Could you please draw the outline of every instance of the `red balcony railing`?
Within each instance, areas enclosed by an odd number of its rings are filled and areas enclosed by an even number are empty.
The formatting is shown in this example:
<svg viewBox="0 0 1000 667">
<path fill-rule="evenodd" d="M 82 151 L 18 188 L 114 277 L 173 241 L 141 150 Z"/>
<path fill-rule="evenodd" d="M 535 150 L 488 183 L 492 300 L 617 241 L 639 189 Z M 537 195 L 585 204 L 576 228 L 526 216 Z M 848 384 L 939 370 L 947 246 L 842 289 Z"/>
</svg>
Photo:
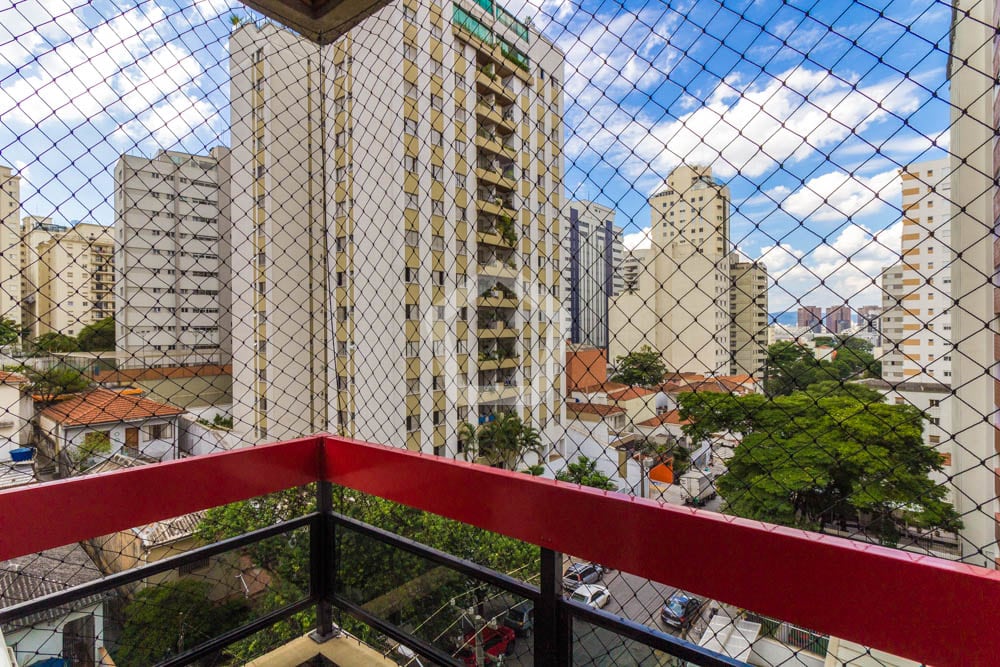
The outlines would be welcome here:
<svg viewBox="0 0 1000 667">
<path fill-rule="evenodd" d="M 1000 572 L 828 536 L 586 488 L 502 470 L 324 435 L 3 491 L 0 496 L 4 519 L 0 537 L 1 561 L 182 514 L 321 481 L 319 513 L 298 521 L 319 530 L 339 523 L 353 530 L 368 530 L 332 513 L 321 491 L 334 483 L 538 545 L 543 549 L 541 586 L 537 593 L 487 572 L 483 579 L 512 587 L 537 600 L 536 664 L 563 664 L 560 646 L 569 641 L 558 633 L 567 613 L 601 625 L 611 616 L 546 599 L 547 592 L 558 598 L 558 552 L 571 553 L 648 579 L 695 590 L 712 598 L 917 661 L 938 666 L 994 664 L 1000 648 Z M 311 602 L 338 604 L 323 571 L 314 572 Z M 466 562 L 431 553 L 432 557 L 461 569 Z M 383 536 L 405 549 L 420 550 L 403 539 Z M 615 629 L 638 636 L 632 624 L 624 620 Z M 674 641 L 681 653 L 694 647 Z M 321 606 L 319 624 L 330 622 Z M 328 543 L 321 535 L 313 553 Z M 327 561 L 314 558 L 314 571 Z M 313 521 L 327 514 L 330 523 Z"/>
</svg>

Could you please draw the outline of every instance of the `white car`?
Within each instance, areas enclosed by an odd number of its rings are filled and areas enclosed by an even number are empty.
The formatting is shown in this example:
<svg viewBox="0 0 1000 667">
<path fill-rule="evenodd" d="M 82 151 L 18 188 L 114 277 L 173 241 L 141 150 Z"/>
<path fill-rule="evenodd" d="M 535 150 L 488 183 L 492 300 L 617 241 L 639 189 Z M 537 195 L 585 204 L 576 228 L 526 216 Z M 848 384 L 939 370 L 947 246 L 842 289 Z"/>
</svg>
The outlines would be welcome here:
<svg viewBox="0 0 1000 667">
<path fill-rule="evenodd" d="M 570 598 L 571 600 L 585 604 L 595 608 L 603 608 L 612 599 L 608 588 L 602 585 L 590 584 L 584 584 L 577 587 L 573 592 Z"/>
</svg>

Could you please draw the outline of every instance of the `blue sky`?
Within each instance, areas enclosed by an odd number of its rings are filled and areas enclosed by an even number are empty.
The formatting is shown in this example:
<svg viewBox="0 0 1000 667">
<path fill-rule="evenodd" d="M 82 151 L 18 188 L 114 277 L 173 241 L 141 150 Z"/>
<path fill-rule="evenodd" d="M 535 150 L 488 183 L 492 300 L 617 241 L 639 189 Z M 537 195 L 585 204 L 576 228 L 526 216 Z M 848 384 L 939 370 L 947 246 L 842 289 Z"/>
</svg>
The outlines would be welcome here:
<svg viewBox="0 0 1000 667">
<path fill-rule="evenodd" d="M 566 54 L 566 198 L 592 198 L 614 208 L 631 244 L 640 243 L 649 218 L 646 197 L 679 161 L 711 165 L 731 190 L 733 203 L 732 238 L 745 255 L 763 259 L 778 281 L 770 293 L 772 312 L 793 306 L 796 299 L 828 306 L 848 296 L 855 305 L 879 302 L 873 279 L 899 248 L 898 166 L 946 155 L 949 122 L 945 73 L 950 6 L 936 2 L 582 2 L 567 0 L 515 0 L 505 5 L 518 16 L 527 17 Z M 226 125 L 228 88 L 225 47 L 233 1 L 145 2 L 135 5 L 69 0 L 0 0 L 0 161 L 20 168 L 26 178 L 25 213 L 112 223 L 112 168 L 119 153 L 168 147 L 199 151 L 228 140 Z"/>
</svg>

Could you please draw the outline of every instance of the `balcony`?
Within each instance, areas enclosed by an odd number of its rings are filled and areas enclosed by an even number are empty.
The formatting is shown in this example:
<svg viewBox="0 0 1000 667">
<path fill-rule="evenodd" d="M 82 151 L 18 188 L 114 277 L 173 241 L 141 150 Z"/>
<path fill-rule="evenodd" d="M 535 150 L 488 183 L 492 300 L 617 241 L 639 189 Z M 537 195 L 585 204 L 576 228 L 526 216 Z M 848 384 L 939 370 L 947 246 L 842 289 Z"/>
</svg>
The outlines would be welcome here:
<svg viewBox="0 0 1000 667">
<path fill-rule="evenodd" d="M 415 596 L 413 585 L 462 577 L 535 605 L 534 632 L 529 642 L 534 665 L 573 665 L 594 630 L 697 665 L 737 665 L 743 663 L 674 636 L 563 597 L 561 589 L 562 553 L 570 553 L 639 577 L 702 592 L 713 599 L 759 610 L 758 627 L 766 621 L 773 637 L 809 629 L 925 663 L 943 666 L 991 663 L 1000 650 L 997 607 L 984 601 L 1000 599 L 1000 575 L 992 571 L 852 541 L 536 478 L 529 475 L 328 436 L 314 437 L 0 491 L 7 521 L 0 542 L 0 559 L 11 559 L 221 505 L 316 483 L 315 506 L 298 517 L 274 522 L 261 529 L 10 606 L 0 612 L 2 625 L 73 604 L 232 552 L 257 553 L 250 547 L 294 533 L 302 563 L 282 563 L 303 572 L 307 583 L 299 596 L 219 635 L 165 653 L 158 665 L 188 664 L 307 610 L 315 616 L 314 643 L 295 639 L 255 664 L 286 664 L 279 656 L 306 650 L 304 659 L 335 651 L 344 665 L 373 664 L 376 657 L 353 639 L 351 652 L 338 637 L 333 614 L 358 620 L 425 659 L 442 664 L 458 664 L 452 648 L 396 624 L 377 612 L 392 608 L 391 596 L 364 601 L 343 585 L 345 563 L 381 565 L 385 556 L 424 566 L 402 574 L 411 584 L 392 594 Z M 539 546 L 538 571 L 512 577 L 350 517 L 344 511 L 358 492 Z M 760 573 L 781 571 L 781 586 Z"/>
</svg>

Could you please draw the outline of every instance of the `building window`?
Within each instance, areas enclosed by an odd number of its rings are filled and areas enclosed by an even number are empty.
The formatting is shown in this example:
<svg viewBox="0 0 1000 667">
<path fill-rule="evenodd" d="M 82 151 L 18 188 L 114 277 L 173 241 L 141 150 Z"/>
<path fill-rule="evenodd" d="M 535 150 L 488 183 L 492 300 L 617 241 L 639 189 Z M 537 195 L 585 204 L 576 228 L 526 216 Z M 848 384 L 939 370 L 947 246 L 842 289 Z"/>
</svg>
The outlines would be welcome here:
<svg viewBox="0 0 1000 667">
<path fill-rule="evenodd" d="M 160 440 L 172 438 L 172 429 L 170 424 L 155 424 L 153 425 L 149 425 L 147 429 L 147 435 L 149 440 Z"/>
<path fill-rule="evenodd" d="M 418 413 L 413 415 L 408 415 L 406 419 L 406 424 L 407 432 L 414 432 L 419 431 L 420 427 L 420 414 Z"/>
<path fill-rule="evenodd" d="M 415 283 L 419 282 L 419 273 L 418 269 L 414 268 L 407 267 L 404 271 L 404 279 L 406 283 Z"/>
</svg>

